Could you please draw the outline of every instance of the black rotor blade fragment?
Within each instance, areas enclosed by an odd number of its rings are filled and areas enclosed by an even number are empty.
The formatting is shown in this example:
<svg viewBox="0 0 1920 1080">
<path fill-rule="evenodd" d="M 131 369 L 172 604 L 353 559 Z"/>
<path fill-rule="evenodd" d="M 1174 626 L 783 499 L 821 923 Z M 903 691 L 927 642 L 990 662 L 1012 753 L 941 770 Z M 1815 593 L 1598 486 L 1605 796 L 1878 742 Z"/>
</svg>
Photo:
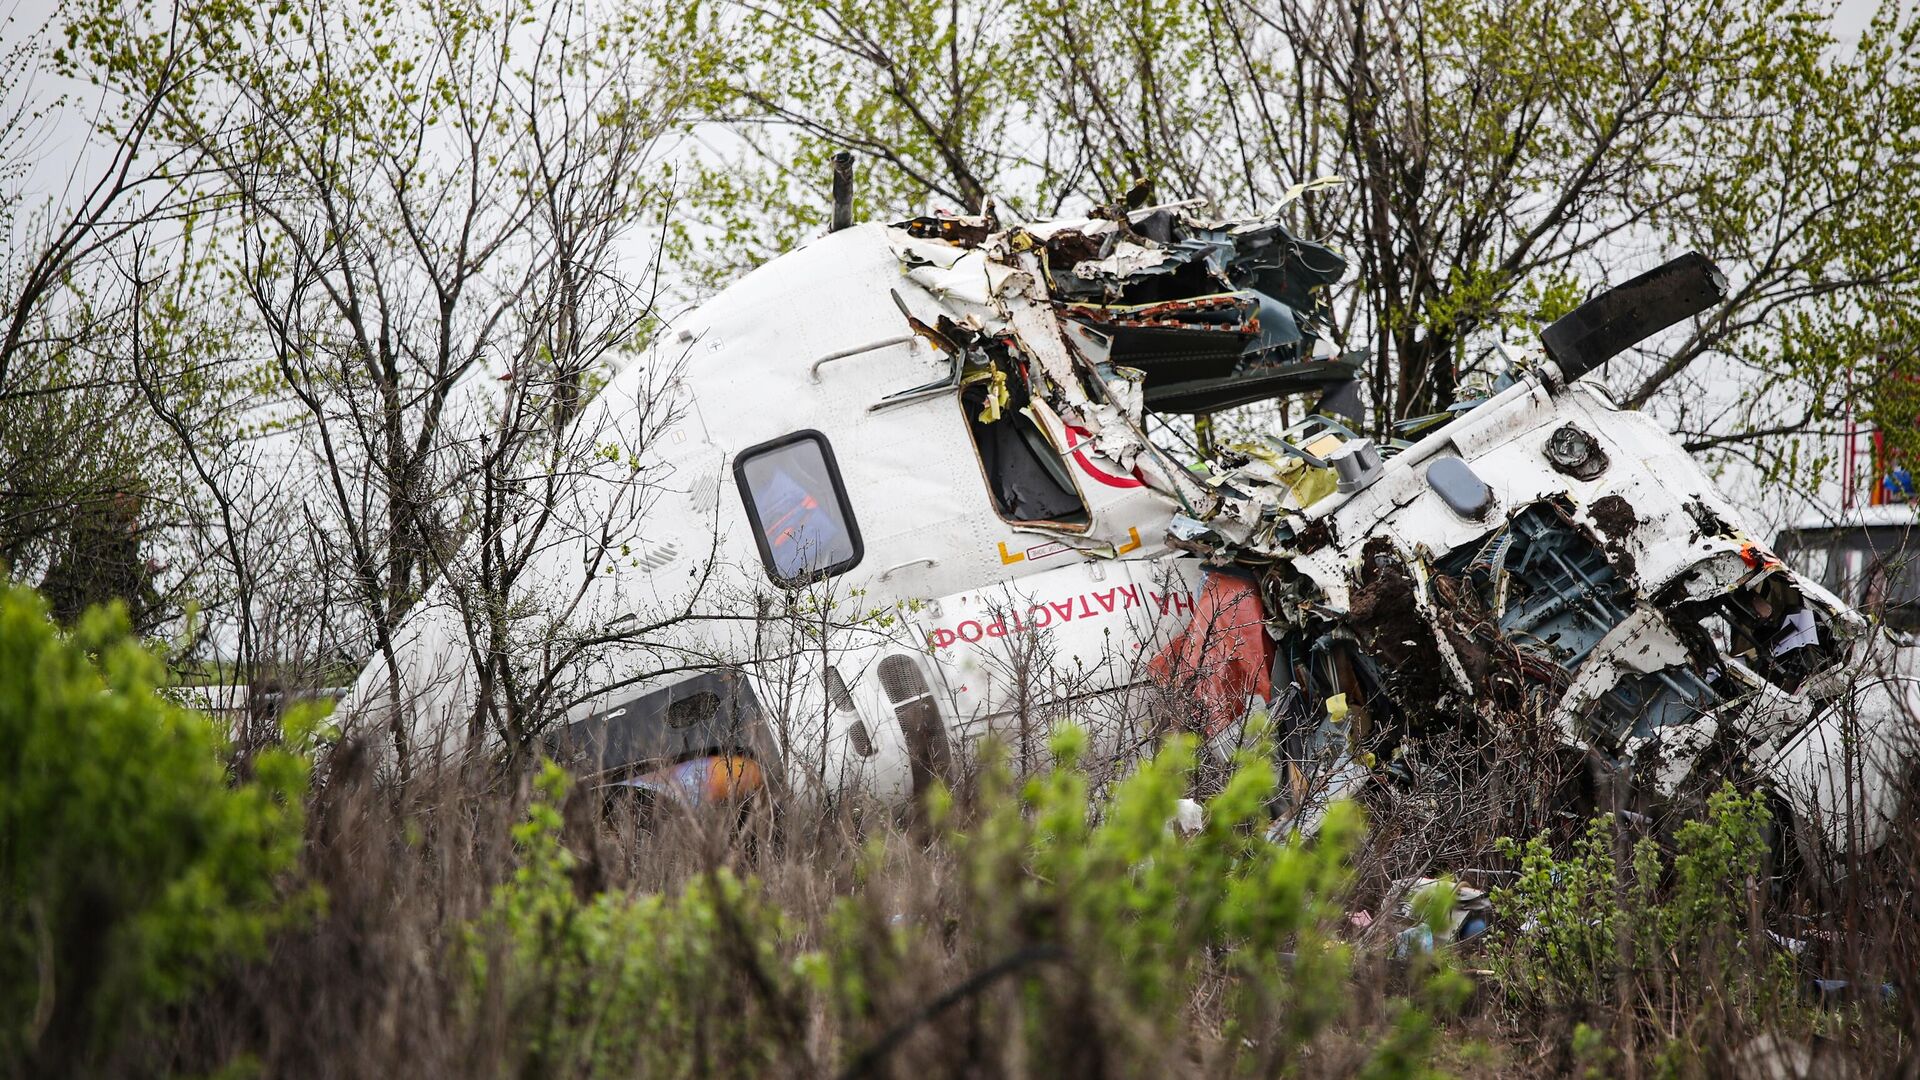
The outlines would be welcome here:
<svg viewBox="0 0 1920 1080">
<path fill-rule="evenodd" d="M 1546 328 L 1540 335 L 1548 356 L 1556 362 L 1565 380 L 1572 382 L 1633 345 L 1726 299 L 1727 279 L 1713 263 L 1698 252 L 1689 252 L 1592 298 Z"/>
</svg>

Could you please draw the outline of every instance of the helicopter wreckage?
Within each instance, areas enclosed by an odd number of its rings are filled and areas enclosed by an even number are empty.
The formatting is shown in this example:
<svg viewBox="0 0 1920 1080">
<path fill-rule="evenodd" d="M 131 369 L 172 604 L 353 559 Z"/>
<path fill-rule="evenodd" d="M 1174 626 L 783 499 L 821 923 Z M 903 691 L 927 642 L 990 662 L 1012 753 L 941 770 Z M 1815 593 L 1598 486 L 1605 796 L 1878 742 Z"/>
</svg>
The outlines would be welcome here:
<svg viewBox="0 0 1920 1080">
<path fill-rule="evenodd" d="M 1081 443 L 1168 504 L 1164 544 L 1205 566 L 1186 624 L 1153 659 L 1154 676 L 1197 704 L 1192 726 L 1223 744 L 1239 736 L 1248 713 L 1270 717 L 1291 785 L 1278 825 L 1310 827 L 1328 800 L 1404 774 L 1425 735 L 1531 717 L 1546 719 L 1561 750 L 1581 757 L 1595 786 L 1630 786 L 1641 807 L 1727 780 L 1766 787 L 1790 817 L 1803 854 L 1875 848 L 1903 804 L 1916 731 L 1911 663 L 1887 632 L 1769 552 L 1677 440 L 1582 377 L 1622 350 L 1723 300 L 1726 282 L 1705 258 L 1689 254 L 1602 294 L 1544 330 L 1538 349 L 1503 348 L 1505 371 L 1443 414 L 1401 426 L 1407 438 L 1376 444 L 1335 415 L 1362 358 L 1332 353 L 1323 291 L 1346 270 L 1339 254 L 1293 235 L 1274 218 L 1222 222 L 1176 206 L 1004 229 L 988 218 L 921 217 L 888 229 L 906 280 L 894 296 L 913 328 L 953 361 L 950 383 L 976 388 L 966 400 L 984 424 L 1017 405 L 1070 456 Z M 1318 389 L 1322 409 L 1290 427 L 1179 461 L 1147 434 L 1155 413 L 1198 413 Z M 997 619 L 923 625 L 933 654 L 999 635 L 1044 632 L 1061 610 L 1020 604 Z M 1044 483 L 1000 501 L 1047 503 Z"/>
<path fill-rule="evenodd" d="M 648 514 L 646 548 L 602 568 L 557 544 L 543 573 L 597 621 L 589 638 L 614 642 L 644 604 L 692 611 L 682 593 L 724 574 L 763 607 L 819 583 L 887 612 L 891 638 L 814 640 L 783 663 L 813 662 L 784 695 L 762 643 L 763 620 L 686 617 L 661 623 L 680 638 L 585 663 L 548 749 L 604 783 L 694 801 L 781 786 L 910 798 L 959 767 L 970 743 L 1068 719 L 1126 750 L 1183 726 L 1222 756 L 1265 717 L 1288 781 L 1275 827 L 1311 829 L 1329 799 L 1400 785 L 1438 736 L 1530 723 L 1584 770 L 1590 810 L 1608 787 L 1647 807 L 1729 780 L 1770 790 L 1807 854 L 1873 850 L 1902 811 L 1916 732 L 1910 649 L 1768 550 L 1675 438 L 1583 377 L 1615 354 L 1721 301 L 1725 282 L 1705 258 L 1689 254 L 1596 296 L 1546 329 L 1537 348 L 1501 347 L 1505 367 L 1453 406 L 1376 442 L 1357 431 L 1359 356 L 1333 348 L 1325 292 L 1347 269 L 1337 252 L 1291 234 L 1278 215 L 1218 221 L 1184 203 L 1033 224 L 940 215 L 839 229 L 757 270 L 686 317 L 654 349 L 702 350 L 683 378 L 695 425 L 649 448 L 695 482 L 662 493 Z M 369 664 L 342 712 L 387 728 L 381 709 L 413 709 L 416 748 L 470 740 L 480 714 L 455 606 L 429 596 L 398 635 L 393 659 Z M 1184 446 L 1167 418 L 1317 392 L 1321 405 L 1296 424 L 1217 447 Z M 643 400 L 642 376 L 628 368 L 595 401 L 603 423 L 620 424 Z M 1042 690 L 1006 654 L 1049 645 L 1060 689 Z M 617 516 L 612 481 L 582 495 L 581 521 Z M 1143 723 L 1143 693 L 1178 708 Z M 691 567 L 686 552 L 712 549 L 727 558 Z"/>
</svg>

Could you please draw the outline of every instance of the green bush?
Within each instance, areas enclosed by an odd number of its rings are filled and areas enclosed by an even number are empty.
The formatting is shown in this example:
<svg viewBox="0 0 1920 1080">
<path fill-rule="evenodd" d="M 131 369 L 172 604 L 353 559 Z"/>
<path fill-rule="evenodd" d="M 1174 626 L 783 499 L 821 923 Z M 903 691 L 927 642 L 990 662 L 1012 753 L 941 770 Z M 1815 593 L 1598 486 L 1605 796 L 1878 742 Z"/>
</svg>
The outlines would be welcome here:
<svg viewBox="0 0 1920 1080">
<path fill-rule="evenodd" d="M 39 598 L 25 589 L 0 592 L 0 882 L 0 1072 L 67 1076 L 112 1059 L 162 1004 L 179 1001 L 225 960 L 259 951 L 285 907 L 278 900 L 277 879 L 299 856 L 307 765 L 298 755 L 268 751 L 253 759 L 251 779 L 231 783 L 221 755 L 223 742 L 208 719 L 157 696 L 162 664 L 131 637 L 120 608 L 90 611 L 69 639 L 55 631 Z"/>
<path fill-rule="evenodd" d="M 1336 1071 L 1339 1059 L 1376 1077 L 1421 1075 L 1435 1038 L 1432 1011 L 1458 1005 L 1464 983 L 1440 957 L 1421 961 L 1418 1000 L 1394 1000 L 1380 1017 L 1358 1015 L 1349 948 L 1335 938 L 1362 828 L 1357 808 L 1337 806 L 1314 842 L 1270 843 L 1262 837 L 1274 774 L 1256 755 L 1244 757 L 1197 836 L 1181 837 L 1167 825 L 1193 771 L 1192 743 L 1175 739 L 1101 803 L 1090 799 L 1077 732 L 1056 739 L 1057 766 L 1020 786 L 994 761 L 965 809 L 938 799 L 930 848 L 894 835 L 871 843 L 859 867 L 860 888 L 811 912 L 776 905 L 760 882 L 719 869 L 704 873 L 673 895 L 577 895 L 560 834 L 564 774 L 549 765 L 518 839 L 522 865 L 468 935 L 476 1004 L 492 1001 L 509 1020 L 524 1066 L 544 1075 L 876 1074 L 1161 1075 L 1211 1065 L 1238 1073 L 1300 1072 L 1311 1060 L 1310 1044 L 1348 1022 L 1377 1025 L 1370 1039 L 1351 1039 L 1313 1071 Z"/>
<path fill-rule="evenodd" d="M 570 874 L 575 858 L 561 845 L 562 806 L 569 780 L 563 770 L 548 762 L 536 781 L 537 796 L 513 835 L 523 860 L 510 881 L 497 888 L 488 911 L 466 933 L 475 984 L 511 1024 L 500 1072 L 545 1076 L 602 1075 L 759 1075 L 779 1058 L 784 1042 L 797 1036 L 788 1010 L 796 981 L 778 953 L 792 937 L 783 915 L 758 899 L 751 886 L 722 868 L 694 879 L 677 895 L 600 893 L 580 898 Z"/>
<path fill-rule="evenodd" d="M 1058 948 L 1053 970 L 1028 978 L 1028 993 L 1017 1007 L 1038 1073 L 1063 1069 L 1085 1056 L 1089 1024 L 1097 1026 L 1107 1060 L 1147 1074 L 1167 1064 L 1167 1051 L 1184 1043 L 1191 1019 L 1186 1010 L 1202 980 L 1216 980 L 1226 995 L 1222 1035 L 1254 1059 L 1280 1064 L 1346 1011 L 1349 950 L 1329 932 L 1343 920 L 1351 857 L 1362 835 L 1360 812 L 1350 803 L 1336 807 L 1314 843 L 1273 844 L 1262 837 L 1276 782 L 1270 764 L 1256 756 L 1243 759 L 1223 791 L 1209 802 L 1205 827 L 1189 839 L 1166 827 L 1192 778 L 1192 741 L 1175 739 L 1096 806 L 1078 762 L 1082 734 L 1070 730 L 1056 740 L 1057 767 L 1014 793 L 1003 769 L 988 769 L 978 820 L 947 833 L 965 877 L 958 904 L 982 961 Z"/>
<path fill-rule="evenodd" d="M 1754 918 L 1764 891 L 1769 814 L 1764 797 L 1724 786 L 1709 798 L 1703 817 L 1685 822 L 1673 832 L 1670 853 L 1653 837 L 1643 837 L 1628 849 L 1616 849 L 1616 825 L 1610 815 L 1597 815 L 1571 850 L 1557 856 L 1542 836 L 1525 842 L 1502 841 L 1503 851 L 1521 863 L 1513 884 L 1493 891 L 1491 899 L 1502 920 L 1491 944 L 1492 964 L 1511 1001 L 1524 1007 L 1568 1009 L 1577 1015 L 1622 998 L 1635 1004 L 1635 1028 L 1662 1050 L 1664 1062 L 1681 1073 L 1698 1071 L 1692 1056 L 1708 1032 L 1723 1032 L 1763 1020 L 1777 1021 L 1792 1002 L 1792 970 L 1788 958 L 1765 944 L 1764 929 Z"/>
</svg>

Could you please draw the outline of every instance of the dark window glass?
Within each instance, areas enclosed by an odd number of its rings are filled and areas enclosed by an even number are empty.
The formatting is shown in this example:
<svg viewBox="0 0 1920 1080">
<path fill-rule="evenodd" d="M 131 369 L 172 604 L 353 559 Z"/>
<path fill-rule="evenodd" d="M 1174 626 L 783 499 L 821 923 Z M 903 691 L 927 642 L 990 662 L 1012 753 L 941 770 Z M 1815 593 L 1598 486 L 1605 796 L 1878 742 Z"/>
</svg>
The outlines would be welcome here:
<svg viewBox="0 0 1920 1080">
<path fill-rule="evenodd" d="M 826 437 L 816 432 L 803 432 L 749 449 L 738 456 L 735 465 L 736 479 L 767 570 L 775 581 L 790 585 L 840 573 L 858 564 L 863 547 Z"/>
<path fill-rule="evenodd" d="M 666 718 L 670 728 L 683 729 L 712 720 L 718 713 L 720 702 L 716 693 L 704 691 L 670 702 Z"/>
<path fill-rule="evenodd" d="M 1869 550 L 1864 559 L 1860 603 L 1892 624 L 1911 626 L 1920 612 L 1920 541 L 1909 535 L 1909 529 L 1897 527 L 1875 527 L 1866 531 Z"/>
<path fill-rule="evenodd" d="M 1028 400 L 1026 391 L 1009 379 L 1009 398 L 994 421 L 981 420 L 991 386 L 979 382 L 963 392 L 962 403 L 997 512 L 1007 521 L 1083 525 L 1089 521 L 1087 510 L 1062 461 L 1034 421 L 1022 412 Z"/>
<path fill-rule="evenodd" d="M 1906 526 L 1876 526 L 1784 533 L 1781 540 L 1782 553 L 1804 573 L 1825 585 L 1847 602 L 1883 618 L 1891 625 L 1910 628 L 1920 626 L 1920 543 Z"/>
</svg>

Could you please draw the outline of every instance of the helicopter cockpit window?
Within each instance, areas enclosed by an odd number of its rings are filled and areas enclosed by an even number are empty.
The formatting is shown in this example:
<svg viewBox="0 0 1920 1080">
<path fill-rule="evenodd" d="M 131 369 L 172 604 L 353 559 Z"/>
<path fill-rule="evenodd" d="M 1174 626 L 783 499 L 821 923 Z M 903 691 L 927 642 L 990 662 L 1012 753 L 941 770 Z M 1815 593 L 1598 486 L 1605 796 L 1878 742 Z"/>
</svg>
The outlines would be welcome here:
<svg viewBox="0 0 1920 1080">
<path fill-rule="evenodd" d="M 736 479 L 765 566 L 771 578 L 782 585 L 796 585 L 842 573 L 860 562 L 863 546 L 832 451 L 824 435 L 814 431 L 803 431 L 750 448 L 737 457 L 734 467 Z"/>
<path fill-rule="evenodd" d="M 996 511 L 1009 522 L 1085 525 L 1089 520 L 1087 509 L 1059 455 L 1032 418 L 1023 411 L 1030 401 L 1022 379 L 1008 378 L 975 380 L 962 395 L 963 407 Z"/>
</svg>

